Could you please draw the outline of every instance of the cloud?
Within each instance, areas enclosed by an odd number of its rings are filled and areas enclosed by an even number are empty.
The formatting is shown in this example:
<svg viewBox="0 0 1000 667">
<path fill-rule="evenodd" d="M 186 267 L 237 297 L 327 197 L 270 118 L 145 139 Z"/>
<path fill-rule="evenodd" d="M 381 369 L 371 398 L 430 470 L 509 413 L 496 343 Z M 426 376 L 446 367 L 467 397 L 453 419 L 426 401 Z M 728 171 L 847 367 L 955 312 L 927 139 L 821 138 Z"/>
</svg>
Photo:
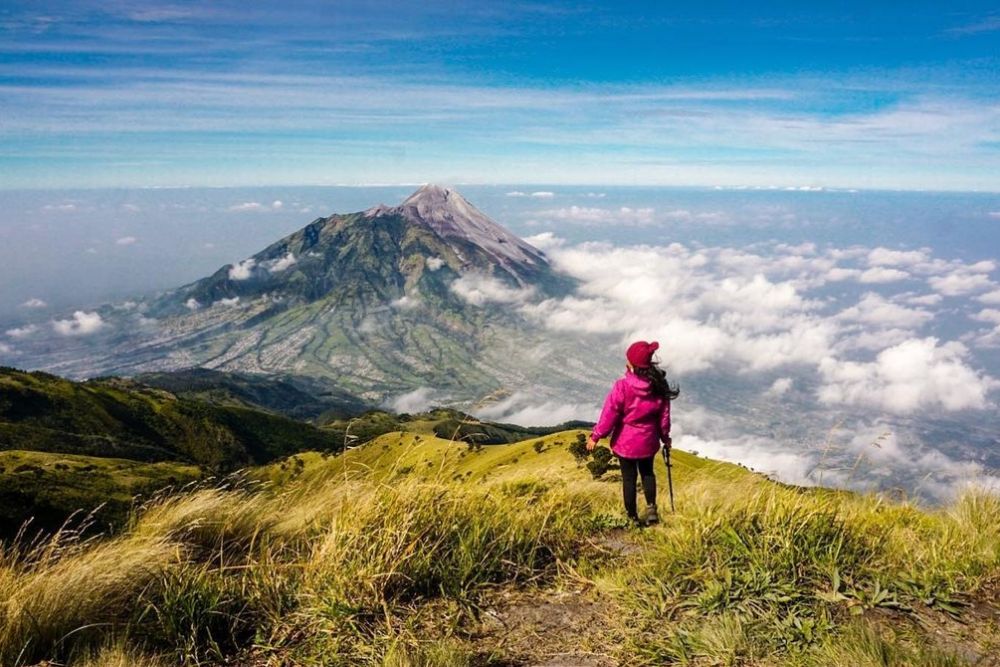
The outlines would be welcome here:
<svg viewBox="0 0 1000 667">
<path fill-rule="evenodd" d="M 839 318 L 843 320 L 882 327 L 904 327 L 911 328 L 918 327 L 932 320 L 934 316 L 930 311 L 918 308 L 909 308 L 896 304 L 874 292 L 867 292 L 857 304 L 841 311 Z"/>
<path fill-rule="evenodd" d="M 421 301 L 418 295 L 405 295 L 393 301 L 389 304 L 394 308 L 405 310 L 409 310 L 417 307 L 421 305 Z"/>
<path fill-rule="evenodd" d="M 529 193 L 522 191 L 512 191 L 505 193 L 505 196 L 519 198 L 523 197 L 544 198 L 551 198 L 555 196 L 555 193 L 550 191 L 537 191 Z"/>
<path fill-rule="evenodd" d="M 936 291 L 946 296 L 959 296 L 990 288 L 996 286 L 984 273 L 975 273 L 964 270 L 959 270 L 942 276 L 933 276 L 928 279 L 928 284 Z"/>
<path fill-rule="evenodd" d="M 929 258 L 929 254 L 926 250 L 903 251 L 892 250 L 884 247 L 877 247 L 868 252 L 867 261 L 870 266 L 912 266 L 926 262 Z"/>
<path fill-rule="evenodd" d="M 384 405 L 394 412 L 399 413 L 406 413 L 410 414 L 423 412 L 441 402 L 435 389 L 428 387 L 420 387 L 409 392 L 399 395 L 392 399 L 387 401 Z"/>
<path fill-rule="evenodd" d="M 228 274 L 229 279 L 240 281 L 249 279 L 256 264 L 256 262 L 253 258 L 249 258 L 230 267 Z"/>
<path fill-rule="evenodd" d="M 793 378 L 783 377 L 774 381 L 766 393 L 771 396 L 779 397 L 787 393 L 791 388 L 793 384 Z"/>
<path fill-rule="evenodd" d="M 436 271 L 443 267 L 445 263 L 444 259 L 435 256 L 426 258 L 426 264 L 427 268 L 431 271 Z"/>
<path fill-rule="evenodd" d="M 984 309 L 972 317 L 974 320 L 991 323 L 996 325 L 1000 325 L 1000 310 L 996 309 Z"/>
<path fill-rule="evenodd" d="M 990 292 L 977 296 L 976 299 L 981 302 L 987 304 L 991 305 L 995 305 L 1000 304 L 1000 289 L 997 289 Z"/>
<path fill-rule="evenodd" d="M 475 410 L 474 414 L 481 419 L 506 423 L 515 423 L 527 426 L 552 426 L 573 420 L 591 418 L 601 410 L 599 405 L 588 403 L 563 403 L 549 400 L 529 392 L 517 392 L 509 397 L 496 403 Z"/>
<path fill-rule="evenodd" d="M 541 217 L 566 222 L 578 223 L 588 225 L 620 224 L 625 225 L 649 225 L 656 222 L 654 208 L 640 208 L 622 207 L 615 209 L 574 206 L 542 211 L 537 214 Z"/>
<path fill-rule="evenodd" d="M 56 333 L 65 336 L 87 335 L 95 333 L 106 325 L 99 313 L 95 312 L 87 312 L 78 310 L 74 312 L 71 319 L 59 320 L 53 321 L 53 328 Z"/>
<path fill-rule="evenodd" d="M 940 345 L 938 339 L 932 337 L 923 339 L 910 339 L 880 352 L 873 362 L 842 361 L 829 357 L 820 362 L 819 370 L 823 383 L 818 392 L 818 398 L 823 404 L 869 406 L 901 414 L 911 413 L 922 408 L 939 408 L 949 411 L 968 409 L 981 409 L 987 407 L 987 394 L 1000 386 L 1000 382 L 969 367 L 965 362 L 968 350 L 959 342 L 950 342 Z"/>
<path fill-rule="evenodd" d="M 857 280 L 862 283 L 885 283 L 903 280 L 909 277 L 909 273 L 896 269 L 880 267 L 873 267 L 861 273 Z"/>
<path fill-rule="evenodd" d="M 31 324 L 20 327 L 14 327 L 5 331 L 6 335 L 12 338 L 21 339 L 29 337 L 37 332 L 38 328 L 36 325 Z"/>
<path fill-rule="evenodd" d="M 451 284 L 450 289 L 467 302 L 473 305 L 482 306 L 489 302 L 502 303 L 522 303 L 530 299 L 535 293 L 534 288 L 517 288 L 511 287 L 494 278 L 476 273 L 467 273 Z"/>
<path fill-rule="evenodd" d="M 279 200 L 274 200 L 270 205 L 255 201 L 243 202 L 229 206 L 227 210 L 231 212 L 261 212 L 278 211 L 282 209 L 284 205 L 283 201 Z"/>
<path fill-rule="evenodd" d="M 185 303 L 185 307 L 191 311 L 198 310 L 201 306 L 199 301 L 193 297 L 190 297 Z"/>
<path fill-rule="evenodd" d="M 8 354 L 6 355 L 14 354 L 15 350 L 10 346 L 0 341 L 0 354 Z"/>
<path fill-rule="evenodd" d="M 557 236 L 552 232 L 543 232 L 535 235 L 525 237 L 524 240 L 537 249 L 544 251 L 548 249 L 555 248 L 565 245 L 565 240 Z"/>
<path fill-rule="evenodd" d="M 141 208 L 134 204 L 126 203 L 121 205 L 122 210 L 132 213 L 136 213 L 141 212 Z"/>
<path fill-rule="evenodd" d="M 36 309 L 43 308 L 47 307 L 47 303 L 43 300 L 38 298 L 31 298 L 21 304 L 24 308 Z"/>
<path fill-rule="evenodd" d="M 67 212 L 72 212 L 77 210 L 78 208 L 76 204 L 68 203 L 62 204 L 48 204 L 43 206 L 42 209 L 46 211 Z"/>
<path fill-rule="evenodd" d="M 267 269 L 272 273 L 276 273 L 284 271 L 297 263 L 297 260 L 291 251 L 284 256 L 269 263 Z"/>
<path fill-rule="evenodd" d="M 115 242 L 117 245 L 124 246 L 135 244 L 139 240 L 133 236 L 123 236 L 125 237 L 118 238 Z"/>
<path fill-rule="evenodd" d="M 238 305 L 240 301 L 240 296 L 228 298 L 222 298 L 213 303 L 213 306 L 234 307 Z"/>
</svg>

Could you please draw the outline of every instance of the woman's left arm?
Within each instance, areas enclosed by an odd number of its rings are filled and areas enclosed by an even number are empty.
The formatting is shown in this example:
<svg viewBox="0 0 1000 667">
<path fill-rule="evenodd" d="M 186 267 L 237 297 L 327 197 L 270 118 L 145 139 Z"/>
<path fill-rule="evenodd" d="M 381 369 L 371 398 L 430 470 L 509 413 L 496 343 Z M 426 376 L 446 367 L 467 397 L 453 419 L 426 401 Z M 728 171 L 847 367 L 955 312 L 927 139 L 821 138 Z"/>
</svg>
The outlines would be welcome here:
<svg viewBox="0 0 1000 667">
<path fill-rule="evenodd" d="M 665 446 L 670 447 L 672 442 L 670 434 L 671 430 L 671 403 L 669 399 L 666 399 L 660 418 L 660 432 L 661 440 Z"/>
</svg>

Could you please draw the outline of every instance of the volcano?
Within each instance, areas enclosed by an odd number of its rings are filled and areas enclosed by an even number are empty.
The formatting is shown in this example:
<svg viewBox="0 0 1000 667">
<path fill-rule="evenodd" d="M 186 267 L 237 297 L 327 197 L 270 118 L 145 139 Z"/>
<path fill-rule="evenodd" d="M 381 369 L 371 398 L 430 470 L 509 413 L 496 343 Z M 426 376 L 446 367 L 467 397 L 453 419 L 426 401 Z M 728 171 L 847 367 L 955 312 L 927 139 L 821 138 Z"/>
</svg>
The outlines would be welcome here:
<svg viewBox="0 0 1000 667">
<path fill-rule="evenodd" d="M 576 283 L 553 268 L 545 254 L 482 213 L 454 189 L 426 184 L 396 206 L 380 204 L 363 211 L 319 218 L 240 262 L 223 266 L 212 275 L 140 303 L 146 327 L 135 332 L 115 323 L 113 308 L 101 311 L 109 324 L 101 353 L 80 356 L 67 349 L 46 369 L 72 376 L 121 375 L 199 367 L 246 373 L 289 374 L 323 379 L 371 400 L 426 386 L 468 400 L 519 385 L 530 375 L 547 371 L 538 362 L 554 349 L 541 330 L 522 314 L 522 306 L 570 293 Z"/>
</svg>

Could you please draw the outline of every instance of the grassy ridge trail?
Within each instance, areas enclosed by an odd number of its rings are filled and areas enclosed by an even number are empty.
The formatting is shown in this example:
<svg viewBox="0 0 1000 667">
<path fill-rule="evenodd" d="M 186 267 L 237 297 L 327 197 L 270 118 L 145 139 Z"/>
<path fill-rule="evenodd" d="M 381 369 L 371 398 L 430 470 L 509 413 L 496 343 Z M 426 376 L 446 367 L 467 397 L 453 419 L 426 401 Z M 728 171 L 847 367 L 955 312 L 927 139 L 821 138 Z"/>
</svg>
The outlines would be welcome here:
<svg viewBox="0 0 1000 667">
<path fill-rule="evenodd" d="M 113 538 L 83 540 L 69 531 L 32 545 L 11 545 L 0 558 L 0 664 L 70 664 L 90 667 L 191 665 L 568 666 L 642 665 L 879 666 L 999 665 L 1000 617 L 995 604 L 1000 572 L 1000 499 L 971 491 L 947 507 L 932 510 L 850 493 L 783 486 L 740 467 L 674 452 L 677 514 L 664 513 L 663 525 L 642 530 L 627 527 L 620 512 L 620 483 L 613 469 L 597 479 L 567 451 L 579 431 L 566 431 L 507 445 L 476 447 L 438 437 L 416 425 L 415 432 L 389 433 L 340 455 L 302 454 L 251 471 L 230 485 L 201 487 L 150 502 Z"/>
</svg>

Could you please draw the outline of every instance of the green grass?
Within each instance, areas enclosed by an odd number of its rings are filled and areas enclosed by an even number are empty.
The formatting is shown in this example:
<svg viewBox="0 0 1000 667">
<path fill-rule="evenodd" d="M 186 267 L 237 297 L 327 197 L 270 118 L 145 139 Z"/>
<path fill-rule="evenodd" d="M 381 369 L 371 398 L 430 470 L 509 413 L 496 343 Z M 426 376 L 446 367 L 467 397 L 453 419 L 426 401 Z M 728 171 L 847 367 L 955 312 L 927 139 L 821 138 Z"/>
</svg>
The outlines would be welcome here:
<svg viewBox="0 0 1000 667">
<path fill-rule="evenodd" d="M 106 531 L 111 526 L 121 525 L 127 518 L 136 497 L 151 494 L 168 487 L 179 488 L 202 477 L 204 473 L 196 467 L 172 462 L 144 463 L 131 460 L 15 450 L 0 452 L 0 538 L 11 538 L 28 518 L 32 518 L 30 529 L 57 530 L 71 516 L 76 515 L 81 521 L 88 517 L 93 529 Z"/>
<path fill-rule="evenodd" d="M 548 646 L 576 647 L 616 665 L 935 666 L 972 664 L 969 655 L 994 655 L 998 648 L 992 592 L 1000 578 L 1000 499 L 986 494 L 969 494 L 947 507 L 931 510 L 867 496 L 783 486 L 741 468 L 674 451 L 677 514 L 664 513 L 664 525 L 646 530 L 624 528 L 617 473 L 595 480 L 566 450 L 579 431 L 567 431 L 512 444 L 473 448 L 424 433 L 390 433 L 338 456 L 307 453 L 258 469 L 251 481 L 224 488 L 203 487 L 150 502 L 115 536 L 97 541 L 62 533 L 42 543 L 8 545 L 0 556 L 0 665 L 29 665 L 48 658 L 76 665 L 249 664 L 438 666 L 543 663 Z M 491 631 L 491 619 L 509 612 L 511 596 L 528 600 L 527 608 L 549 609 L 547 600 L 597 600 L 585 621 L 538 627 L 512 621 Z"/>
</svg>

